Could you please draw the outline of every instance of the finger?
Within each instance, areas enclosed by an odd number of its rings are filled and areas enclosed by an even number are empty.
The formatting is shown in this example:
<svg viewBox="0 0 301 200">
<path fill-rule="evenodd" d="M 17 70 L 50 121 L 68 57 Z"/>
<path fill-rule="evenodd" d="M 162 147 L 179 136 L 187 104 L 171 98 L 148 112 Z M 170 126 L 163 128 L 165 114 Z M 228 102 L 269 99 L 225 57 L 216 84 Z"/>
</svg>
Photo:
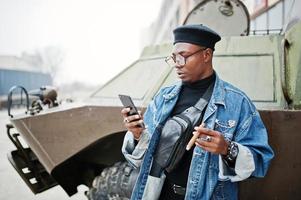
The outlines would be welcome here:
<svg viewBox="0 0 301 200">
<path fill-rule="evenodd" d="M 126 117 L 129 122 L 136 121 L 142 118 L 141 117 L 140 115 L 133 115 L 131 116 Z"/>
<path fill-rule="evenodd" d="M 199 137 L 196 141 L 196 142 L 199 146 L 204 147 L 217 148 L 218 145 L 215 143 L 213 142 L 215 141 L 212 141 L 208 142 L 210 141 L 205 141 L 200 138 Z"/>
<path fill-rule="evenodd" d="M 187 151 L 190 150 L 193 145 L 194 143 L 195 145 L 195 143 L 199 137 L 202 138 L 208 137 L 207 135 L 203 134 L 199 133 L 201 132 L 195 131 L 193 132 L 193 136 L 187 145 L 186 148 Z M 199 126 L 203 127 L 205 124 L 203 123 Z M 210 141 L 212 141 L 212 137 L 210 137 Z M 196 126 L 195 129 L 197 128 Z"/>
<path fill-rule="evenodd" d="M 123 125 L 127 128 L 126 129 L 132 132 L 138 132 L 136 131 L 141 129 L 142 131 L 144 128 L 139 125 L 141 125 L 141 121 L 135 121 L 133 122 L 126 123 Z"/>
<path fill-rule="evenodd" d="M 210 143 L 215 142 L 213 140 L 215 139 L 211 136 L 205 135 L 199 138 L 201 141 L 212 142 Z"/>
<path fill-rule="evenodd" d="M 208 128 L 204 128 L 199 126 L 200 127 L 197 127 L 193 128 L 201 134 L 203 134 L 211 136 L 215 137 L 213 136 L 218 136 L 219 134 L 220 133 L 214 130 L 212 130 Z"/>
<path fill-rule="evenodd" d="M 123 117 L 127 117 L 129 112 L 130 112 L 130 108 L 123 108 L 121 111 L 121 115 L 122 113 Z"/>
<path fill-rule="evenodd" d="M 219 141 L 218 138 L 220 137 L 212 136 L 211 136 L 207 134 L 200 133 L 199 135 L 199 139 L 204 141 L 211 142 L 217 143 L 215 142 Z"/>
<path fill-rule="evenodd" d="M 141 120 L 136 120 L 138 121 L 134 121 L 127 123 L 126 122 L 126 127 L 130 129 L 137 128 L 137 127 L 141 128 L 137 125 L 140 125 L 144 122 Z"/>
<path fill-rule="evenodd" d="M 124 117 L 123 122 L 124 124 L 129 123 L 128 119 L 126 118 L 128 117 Z"/>
</svg>

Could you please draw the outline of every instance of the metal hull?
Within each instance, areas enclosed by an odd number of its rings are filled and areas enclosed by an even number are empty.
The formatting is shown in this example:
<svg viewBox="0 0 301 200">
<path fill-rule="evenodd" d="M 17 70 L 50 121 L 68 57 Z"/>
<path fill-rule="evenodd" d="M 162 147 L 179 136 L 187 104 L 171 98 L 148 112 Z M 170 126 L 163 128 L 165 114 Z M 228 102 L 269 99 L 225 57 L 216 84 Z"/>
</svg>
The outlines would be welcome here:
<svg viewBox="0 0 301 200">
<path fill-rule="evenodd" d="M 301 111 L 281 110 L 272 111 L 272 110 L 262 111 L 260 113 L 269 134 L 269 141 L 275 153 L 275 157 L 272 161 L 270 168 L 266 177 L 262 179 L 251 179 L 240 183 L 240 199 L 299 199 L 301 196 L 301 184 L 300 180 L 301 174 L 301 158 L 299 154 L 301 151 L 301 147 L 300 143 L 301 139 Z"/>
<path fill-rule="evenodd" d="M 37 156 L 48 172 L 51 173 L 54 168 L 81 151 L 96 141 L 113 133 L 122 132 L 124 129 L 122 125 L 120 113 L 121 107 L 97 106 L 86 106 L 64 109 L 55 112 L 51 112 L 34 116 L 26 116 L 18 118 L 11 118 L 12 123 L 22 135 L 24 139 Z"/>
</svg>

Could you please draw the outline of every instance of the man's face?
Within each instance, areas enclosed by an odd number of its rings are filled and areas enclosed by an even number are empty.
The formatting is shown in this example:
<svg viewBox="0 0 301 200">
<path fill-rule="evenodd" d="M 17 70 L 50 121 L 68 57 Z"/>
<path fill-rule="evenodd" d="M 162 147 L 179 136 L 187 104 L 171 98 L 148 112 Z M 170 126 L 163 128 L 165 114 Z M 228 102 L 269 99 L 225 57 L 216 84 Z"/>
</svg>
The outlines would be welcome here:
<svg viewBox="0 0 301 200">
<path fill-rule="evenodd" d="M 176 43 L 174 46 L 172 54 L 175 56 L 179 54 L 186 58 L 186 62 L 185 65 L 181 66 L 178 64 L 176 64 L 175 68 L 179 78 L 183 81 L 186 82 L 194 82 L 201 79 L 205 78 L 211 75 L 213 71 L 212 66 L 212 51 L 211 49 L 188 43 Z"/>
</svg>

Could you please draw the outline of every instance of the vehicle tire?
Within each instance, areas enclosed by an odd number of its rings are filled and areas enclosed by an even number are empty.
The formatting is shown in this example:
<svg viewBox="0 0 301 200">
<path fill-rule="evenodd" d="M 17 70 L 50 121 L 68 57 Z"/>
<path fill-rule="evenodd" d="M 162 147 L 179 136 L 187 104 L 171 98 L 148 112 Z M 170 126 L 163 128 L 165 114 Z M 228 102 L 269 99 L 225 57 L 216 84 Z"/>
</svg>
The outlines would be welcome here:
<svg viewBox="0 0 301 200">
<path fill-rule="evenodd" d="M 86 194 L 89 200 L 129 200 L 139 171 L 130 166 L 127 162 L 117 162 L 112 166 L 104 169 L 100 175 L 94 178 L 92 186 Z"/>
</svg>

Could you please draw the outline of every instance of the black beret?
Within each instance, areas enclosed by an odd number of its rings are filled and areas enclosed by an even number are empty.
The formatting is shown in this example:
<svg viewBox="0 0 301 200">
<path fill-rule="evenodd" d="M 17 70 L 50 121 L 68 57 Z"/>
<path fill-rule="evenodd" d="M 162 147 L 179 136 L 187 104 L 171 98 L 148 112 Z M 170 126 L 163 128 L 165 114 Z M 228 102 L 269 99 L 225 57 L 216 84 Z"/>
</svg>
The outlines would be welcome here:
<svg viewBox="0 0 301 200">
<path fill-rule="evenodd" d="M 208 27 L 201 24 L 194 24 L 192 25 L 185 25 L 177 27 L 173 32 L 174 34 L 174 44 L 181 42 L 189 43 L 193 44 L 210 48 L 214 50 L 215 43 L 222 39 L 221 38 L 220 35 Z"/>
</svg>

